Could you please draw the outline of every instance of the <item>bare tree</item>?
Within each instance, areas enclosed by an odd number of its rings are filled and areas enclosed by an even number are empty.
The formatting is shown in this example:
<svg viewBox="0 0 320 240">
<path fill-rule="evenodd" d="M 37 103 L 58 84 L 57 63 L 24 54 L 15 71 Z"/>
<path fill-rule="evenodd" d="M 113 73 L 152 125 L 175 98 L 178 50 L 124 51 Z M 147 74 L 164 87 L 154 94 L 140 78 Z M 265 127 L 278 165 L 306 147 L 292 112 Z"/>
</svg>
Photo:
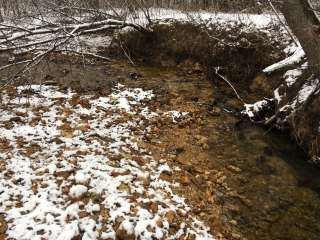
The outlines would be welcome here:
<svg viewBox="0 0 320 240">
<path fill-rule="evenodd" d="M 286 0 L 284 2 L 282 11 L 287 22 L 293 32 L 299 40 L 307 56 L 310 68 L 317 77 L 320 77 L 320 19 L 315 10 L 310 0 Z"/>
</svg>

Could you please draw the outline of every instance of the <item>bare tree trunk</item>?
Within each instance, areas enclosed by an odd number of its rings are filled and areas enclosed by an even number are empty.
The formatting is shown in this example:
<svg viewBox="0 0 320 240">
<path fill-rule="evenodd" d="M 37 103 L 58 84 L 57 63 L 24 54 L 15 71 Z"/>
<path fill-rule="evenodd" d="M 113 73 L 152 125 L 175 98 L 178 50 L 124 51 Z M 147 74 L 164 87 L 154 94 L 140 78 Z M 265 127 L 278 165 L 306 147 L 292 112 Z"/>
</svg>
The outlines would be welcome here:
<svg viewBox="0 0 320 240">
<path fill-rule="evenodd" d="M 320 78 L 320 23 L 316 14 L 313 10 L 309 0 L 285 0 L 282 11 L 287 22 L 293 32 L 297 37 L 301 44 L 307 56 L 310 68 L 316 76 Z"/>
</svg>

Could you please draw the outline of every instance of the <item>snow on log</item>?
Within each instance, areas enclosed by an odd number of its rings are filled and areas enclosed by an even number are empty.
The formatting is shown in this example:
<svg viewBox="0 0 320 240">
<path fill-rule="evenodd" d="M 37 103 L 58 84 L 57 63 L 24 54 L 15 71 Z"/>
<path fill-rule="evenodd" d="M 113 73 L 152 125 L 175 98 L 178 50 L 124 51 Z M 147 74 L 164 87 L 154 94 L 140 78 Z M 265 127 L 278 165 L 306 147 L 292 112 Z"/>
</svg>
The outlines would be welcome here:
<svg viewBox="0 0 320 240">
<path fill-rule="evenodd" d="M 253 104 L 245 104 L 244 107 L 245 108 L 241 113 L 246 116 L 247 116 L 251 119 L 253 119 L 257 118 L 260 120 L 261 120 L 260 118 L 264 118 L 267 112 L 269 112 L 269 108 L 273 105 L 274 100 L 265 98 L 266 99 L 257 102 Z"/>
<path fill-rule="evenodd" d="M 296 64 L 300 62 L 305 58 L 305 54 L 304 50 L 300 47 L 296 49 L 296 50 L 292 55 L 285 59 L 268 67 L 263 70 L 264 73 L 271 73 L 277 70 Z"/>
</svg>

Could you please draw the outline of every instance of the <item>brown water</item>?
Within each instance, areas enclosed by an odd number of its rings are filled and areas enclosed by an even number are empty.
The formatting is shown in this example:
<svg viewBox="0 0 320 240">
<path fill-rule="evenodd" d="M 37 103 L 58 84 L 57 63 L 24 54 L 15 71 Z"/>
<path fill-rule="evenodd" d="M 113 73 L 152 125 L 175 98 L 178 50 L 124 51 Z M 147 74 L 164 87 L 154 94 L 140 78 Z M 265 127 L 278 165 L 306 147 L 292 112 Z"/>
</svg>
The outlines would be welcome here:
<svg viewBox="0 0 320 240">
<path fill-rule="evenodd" d="M 227 178 L 225 180 L 230 190 L 217 189 L 214 194 L 221 209 L 223 221 L 229 224 L 242 235 L 241 239 L 282 239 L 299 240 L 306 239 L 315 240 L 320 239 L 320 170 L 307 162 L 307 156 L 286 135 L 259 128 L 247 123 L 239 123 L 237 118 L 230 113 L 225 113 L 224 108 L 233 109 L 235 105 L 233 96 L 226 88 L 223 94 L 200 75 L 194 74 L 187 74 L 183 70 L 145 67 L 132 68 L 124 62 L 116 62 L 108 65 L 82 67 L 78 65 L 52 64 L 50 70 L 42 68 L 42 73 L 37 75 L 36 81 L 56 80 L 66 86 L 72 85 L 83 90 L 98 90 L 102 92 L 108 92 L 112 86 L 118 82 L 134 87 L 141 87 L 154 90 L 158 95 L 163 107 L 170 105 L 169 97 L 173 94 L 187 103 L 199 108 L 205 115 L 203 133 L 209 138 L 209 148 L 207 154 L 206 168 L 221 171 Z M 212 115 L 204 113 L 212 109 L 214 103 L 221 113 Z M 136 72 L 142 75 L 136 81 L 129 76 L 129 72 Z"/>
<path fill-rule="evenodd" d="M 221 203 L 225 208 L 225 213 L 229 218 L 233 219 L 238 223 L 237 226 L 246 238 L 251 239 L 320 239 L 320 187 L 320 174 L 319 169 L 307 163 L 307 157 L 299 150 L 297 146 L 286 137 L 275 133 L 266 133 L 266 131 L 252 126 L 247 126 L 223 139 L 219 147 L 228 151 L 221 151 L 221 156 L 218 161 L 214 161 L 217 168 L 222 168 L 228 165 L 232 165 L 237 167 L 242 170 L 240 174 L 227 173 L 227 179 L 229 186 L 234 189 L 241 195 L 241 198 L 221 195 Z M 215 155 L 217 146 L 212 146 L 210 150 L 213 156 Z M 215 129 L 209 126 L 207 131 L 215 131 Z"/>
</svg>

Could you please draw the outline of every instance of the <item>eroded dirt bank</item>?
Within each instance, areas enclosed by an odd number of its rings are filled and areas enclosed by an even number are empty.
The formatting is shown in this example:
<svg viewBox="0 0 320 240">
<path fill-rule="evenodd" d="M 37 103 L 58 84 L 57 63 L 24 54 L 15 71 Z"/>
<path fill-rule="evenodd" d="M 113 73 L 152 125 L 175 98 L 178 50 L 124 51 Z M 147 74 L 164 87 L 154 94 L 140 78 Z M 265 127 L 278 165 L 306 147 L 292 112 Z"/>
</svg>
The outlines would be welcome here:
<svg viewBox="0 0 320 240">
<path fill-rule="evenodd" d="M 307 158 L 297 147 L 284 136 L 261 129 L 241 121 L 227 111 L 237 106 L 232 92 L 228 89 L 224 89 L 224 94 L 213 87 L 211 82 L 207 81 L 199 69 L 138 67 L 134 68 L 121 60 L 107 65 L 87 66 L 85 69 L 78 65 L 50 65 L 50 70 L 43 72 L 36 81 L 44 81 L 57 82 L 63 86 L 71 86 L 83 93 L 87 91 L 98 95 L 110 92 L 112 87 L 119 83 L 129 87 L 141 87 L 146 90 L 152 90 L 156 98 L 148 104 L 149 109 L 160 114 L 174 109 L 188 114 L 184 116 L 178 116 L 174 124 L 166 118 L 148 121 L 151 130 L 150 134 L 143 136 L 142 146 L 152 152 L 153 158 L 157 161 L 163 161 L 171 167 L 172 172 L 163 172 L 159 178 L 172 183 L 178 182 L 180 185 L 174 188 L 175 193 L 184 196 L 191 207 L 192 214 L 205 222 L 214 236 L 219 239 L 317 239 L 320 233 L 320 200 L 319 196 L 320 172 L 312 166 L 305 163 Z M 172 219 L 173 227 L 179 225 L 181 217 L 177 216 Z"/>
</svg>

